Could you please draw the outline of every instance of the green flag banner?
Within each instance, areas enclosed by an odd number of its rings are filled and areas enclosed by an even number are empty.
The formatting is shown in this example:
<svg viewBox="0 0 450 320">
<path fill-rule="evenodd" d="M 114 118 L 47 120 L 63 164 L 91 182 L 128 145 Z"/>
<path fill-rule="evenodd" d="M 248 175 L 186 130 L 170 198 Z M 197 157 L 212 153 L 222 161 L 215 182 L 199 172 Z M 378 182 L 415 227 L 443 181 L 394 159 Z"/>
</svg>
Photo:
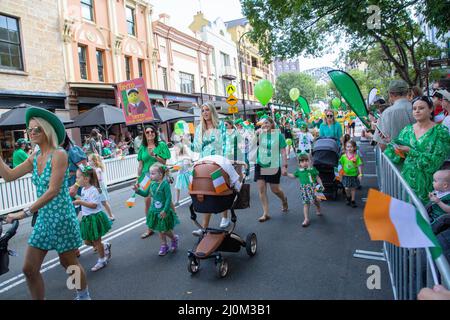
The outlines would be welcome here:
<svg viewBox="0 0 450 320">
<path fill-rule="evenodd" d="M 311 111 L 311 110 L 307 101 L 303 96 L 300 96 L 298 99 L 299 104 L 303 111 L 306 116 L 310 116 L 309 115 Z"/>
<path fill-rule="evenodd" d="M 355 113 L 365 126 L 370 130 L 370 123 L 366 106 L 363 98 L 359 88 L 354 79 L 347 73 L 343 71 L 339 70 L 330 70 L 328 74 L 339 92 L 348 104 L 348 105 Z"/>
</svg>

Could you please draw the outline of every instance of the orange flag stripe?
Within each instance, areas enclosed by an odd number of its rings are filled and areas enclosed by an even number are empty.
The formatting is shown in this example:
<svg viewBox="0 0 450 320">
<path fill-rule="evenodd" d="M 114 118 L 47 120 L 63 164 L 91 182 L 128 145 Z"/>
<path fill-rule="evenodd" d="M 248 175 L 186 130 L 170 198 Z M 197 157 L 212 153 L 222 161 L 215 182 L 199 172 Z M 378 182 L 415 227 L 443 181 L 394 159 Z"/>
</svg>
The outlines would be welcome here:
<svg viewBox="0 0 450 320">
<path fill-rule="evenodd" d="M 400 246 L 399 238 L 395 227 L 390 218 L 390 209 L 391 197 L 388 196 L 374 189 L 370 189 L 369 192 L 364 212 L 364 219 L 367 229 L 372 240 L 380 240 L 387 241 L 396 245 L 396 246 Z"/>
</svg>

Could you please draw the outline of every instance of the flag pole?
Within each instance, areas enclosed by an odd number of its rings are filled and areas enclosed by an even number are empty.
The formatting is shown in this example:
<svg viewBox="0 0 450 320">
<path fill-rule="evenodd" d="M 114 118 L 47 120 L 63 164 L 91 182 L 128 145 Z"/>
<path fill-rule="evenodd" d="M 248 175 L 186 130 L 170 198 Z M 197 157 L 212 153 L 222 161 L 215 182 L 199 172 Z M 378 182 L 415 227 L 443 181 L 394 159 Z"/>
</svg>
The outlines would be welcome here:
<svg viewBox="0 0 450 320">
<path fill-rule="evenodd" d="M 427 255 L 427 259 L 430 266 L 431 271 L 433 279 L 435 285 L 438 285 L 439 283 L 437 276 L 437 274 L 434 262 L 431 255 L 430 250 L 429 248 L 425 248 L 426 253 Z"/>
</svg>

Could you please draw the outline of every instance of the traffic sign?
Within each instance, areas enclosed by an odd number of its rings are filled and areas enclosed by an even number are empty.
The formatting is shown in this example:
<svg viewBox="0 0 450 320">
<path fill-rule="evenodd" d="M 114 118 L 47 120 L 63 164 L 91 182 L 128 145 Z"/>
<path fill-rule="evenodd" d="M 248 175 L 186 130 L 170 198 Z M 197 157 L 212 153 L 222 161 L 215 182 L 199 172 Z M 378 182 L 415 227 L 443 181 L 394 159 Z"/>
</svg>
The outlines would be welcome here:
<svg viewBox="0 0 450 320">
<path fill-rule="evenodd" d="M 227 94 L 230 96 L 234 93 L 236 92 L 236 87 L 233 85 L 231 84 L 227 86 L 226 89 Z"/>
<path fill-rule="evenodd" d="M 231 95 L 227 98 L 226 102 L 231 106 L 234 106 L 238 101 L 238 100 L 235 96 Z"/>
<path fill-rule="evenodd" d="M 234 106 L 230 106 L 228 109 L 228 113 L 233 114 L 238 113 L 238 107 Z"/>
</svg>

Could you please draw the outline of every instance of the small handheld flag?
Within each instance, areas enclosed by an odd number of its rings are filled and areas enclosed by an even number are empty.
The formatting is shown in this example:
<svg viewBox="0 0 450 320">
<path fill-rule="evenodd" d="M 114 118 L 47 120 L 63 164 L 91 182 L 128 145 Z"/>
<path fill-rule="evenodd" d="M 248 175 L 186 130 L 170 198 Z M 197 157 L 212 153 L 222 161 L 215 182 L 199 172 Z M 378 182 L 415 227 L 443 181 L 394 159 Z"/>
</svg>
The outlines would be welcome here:
<svg viewBox="0 0 450 320">
<path fill-rule="evenodd" d="M 222 174 L 222 171 L 220 167 L 219 169 L 210 174 L 213 181 L 213 185 L 216 193 L 221 193 L 227 190 L 228 188 L 224 178 Z"/>
<path fill-rule="evenodd" d="M 145 191 L 150 187 L 151 181 L 150 177 L 147 175 L 145 175 L 142 180 L 143 181 L 140 181 L 139 185 L 142 190 Z"/>
<path fill-rule="evenodd" d="M 136 196 L 136 195 L 134 192 L 133 195 L 125 202 L 127 203 L 125 203 L 128 208 L 131 208 L 135 206 Z"/>
</svg>

